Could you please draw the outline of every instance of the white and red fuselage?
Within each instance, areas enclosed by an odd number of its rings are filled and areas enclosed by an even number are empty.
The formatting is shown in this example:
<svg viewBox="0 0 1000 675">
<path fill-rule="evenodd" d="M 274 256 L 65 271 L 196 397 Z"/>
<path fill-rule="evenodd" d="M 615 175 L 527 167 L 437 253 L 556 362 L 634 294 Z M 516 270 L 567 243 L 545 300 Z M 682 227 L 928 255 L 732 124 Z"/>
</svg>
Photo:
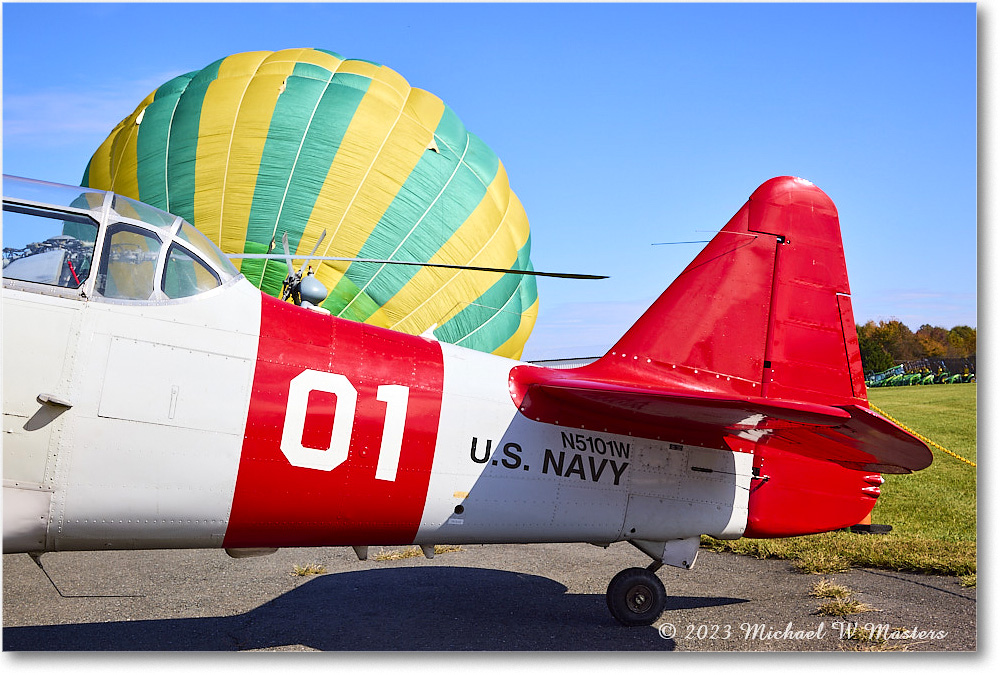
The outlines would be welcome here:
<svg viewBox="0 0 1000 675">
<path fill-rule="evenodd" d="M 133 302 L 67 293 L 37 292 L 30 284 L 5 282 L 3 294 L 4 552 L 160 548 L 248 549 L 293 546 L 632 541 L 659 560 L 690 567 L 699 537 L 786 536 L 854 525 L 872 510 L 882 472 L 914 470 L 930 464 L 927 448 L 867 409 L 835 212 L 836 254 L 795 253 L 809 242 L 793 216 L 791 235 L 760 224 L 752 199 L 613 351 L 595 364 L 572 370 L 551 370 L 338 318 L 268 298 L 239 275 L 204 293 L 165 302 Z M 825 196 L 810 184 L 775 178 L 753 195 L 769 208 L 814 212 Z M 780 363 L 818 377 L 816 387 L 781 378 Z M 827 288 L 807 276 L 834 267 L 839 287 Z M 810 371 L 827 353 L 837 363 Z M 779 281 L 792 270 L 791 287 Z"/>
<path fill-rule="evenodd" d="M 693 532 L 739 538 L 745 527 L 753 455 L 650 439 L 535 421 L 520 414 L 511 394 L 510 371 L 524 364 L 438 342 L 327 316 L 267 297 L 243 279 L 188 300 L 152 306 L 61 298 L 4 290 L 5 467 L 5 552 L 112 548 L 313 546 L 424 543 L 657 540 L 684 538 Z M 70 408 L 37 401 L 43 393 L 66 401 Z"/>
</svg>

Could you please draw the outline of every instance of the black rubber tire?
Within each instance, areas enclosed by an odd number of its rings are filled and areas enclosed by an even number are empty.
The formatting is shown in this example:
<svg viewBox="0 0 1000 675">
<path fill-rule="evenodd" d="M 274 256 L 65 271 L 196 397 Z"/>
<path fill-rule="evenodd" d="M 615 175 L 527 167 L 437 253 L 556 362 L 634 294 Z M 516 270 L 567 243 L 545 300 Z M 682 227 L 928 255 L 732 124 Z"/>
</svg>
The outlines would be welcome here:
<svg viewBox="0 0 1000 675">
<path fill-rule="evenodd" d="M 609 584 L 606 597 L 608 607 L 613 617 L 621 624 L 629 627 L 650 625 L 657 620 L 666 607 L 666 593 L 663 584 L 655 574 L 645 568 L 627 568 L 618 573 Z"/>
</svg>

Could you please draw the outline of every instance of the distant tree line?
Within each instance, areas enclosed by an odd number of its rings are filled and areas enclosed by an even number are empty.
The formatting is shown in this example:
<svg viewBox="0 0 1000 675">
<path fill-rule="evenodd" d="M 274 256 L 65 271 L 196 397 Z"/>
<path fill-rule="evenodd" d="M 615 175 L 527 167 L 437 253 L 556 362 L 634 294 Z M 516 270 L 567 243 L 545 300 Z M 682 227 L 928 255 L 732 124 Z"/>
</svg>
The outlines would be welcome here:
<svg viewBox="0 0 1000 675">
<path fill-rule="evenodd" d="M 905 324 L 897 320 L 876 322 L 870 321 L 857 327 L 862 362 L 866 375 L 881 372 L 898 364 L 928 359 L 948 359 L 976 357 L 976 329 L 968 326 L 957 326 L 949 330 L 924 323 L 914 334 Z"/>
</svg>

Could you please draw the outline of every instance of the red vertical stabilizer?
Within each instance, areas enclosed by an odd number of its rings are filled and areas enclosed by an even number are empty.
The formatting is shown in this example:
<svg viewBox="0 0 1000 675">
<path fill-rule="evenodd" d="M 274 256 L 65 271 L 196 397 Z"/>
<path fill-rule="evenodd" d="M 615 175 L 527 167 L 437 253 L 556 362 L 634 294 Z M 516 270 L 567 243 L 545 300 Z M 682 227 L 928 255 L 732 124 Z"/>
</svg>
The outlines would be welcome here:
<svg viewBox="0 0 1000 675">
<path fill-rule="evenodd" d="M 765 182 L 606 356 L 587 368 L 591 377 L 658 386 L 665 385 L 728 396 L 761 397 L 832 405 L 867 404 L 837 211 L 829 197 L 812 183 L 793 177 L 778 177 Z"/>
</svg>

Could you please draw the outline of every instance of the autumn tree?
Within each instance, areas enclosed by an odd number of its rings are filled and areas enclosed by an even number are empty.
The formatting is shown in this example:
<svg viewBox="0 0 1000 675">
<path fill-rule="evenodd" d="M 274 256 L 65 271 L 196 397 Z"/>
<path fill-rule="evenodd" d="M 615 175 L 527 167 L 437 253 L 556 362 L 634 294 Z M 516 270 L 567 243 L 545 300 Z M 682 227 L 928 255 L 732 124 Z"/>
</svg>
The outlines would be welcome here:
<svg viewBox="0 0 1000 675">
<path fill-rule="evenodd" d="M 896 363 L 924 358 L 923 348 L 916 336 L 907 326 L 898 320 L 880 321 L 876 324 L 873 320 L 858 328 L 859 338 L 863 335 L 878 342 Z"/>
<path fill-rule="evenodd" d="M 866 376 L 876 373 L 882 372 L 890 368 L 894 365 L 892 358 L 882 345 L 878 341 L 867 335 L 862 335 L 859 329 L 859 345 L 863 368 L 864 372 Z"/>
<path fill-rule="evenodd" d="M 927 358 L 968 358 L 976 355 L 976 329 L 968 326 L 955 326 L 950 331 L 941 327 L 924 324 L 914 333 L 902 322 L 894 319 L 889 321 L 869 321 L 857 327 L 859 343 L 863 365 L 867 374 L 884 371 L 895 364 Z"/>
<path fill-rule="evenodd" d="M 954 352 L 953 356 L 962 357 L 968 357 L 976 355 L 976 329 L 964 325 L 954 327 L 949 331 L 947 337 L 950 349 Z"/>
<path fill-rule="evenodd" d="M 924 357 L 930 358 L 952 356 L 949 353 L 949 332 L 943 328 L 924 324 L 918 330 L 915 335 L 922 349 Z"/>
</svg>

